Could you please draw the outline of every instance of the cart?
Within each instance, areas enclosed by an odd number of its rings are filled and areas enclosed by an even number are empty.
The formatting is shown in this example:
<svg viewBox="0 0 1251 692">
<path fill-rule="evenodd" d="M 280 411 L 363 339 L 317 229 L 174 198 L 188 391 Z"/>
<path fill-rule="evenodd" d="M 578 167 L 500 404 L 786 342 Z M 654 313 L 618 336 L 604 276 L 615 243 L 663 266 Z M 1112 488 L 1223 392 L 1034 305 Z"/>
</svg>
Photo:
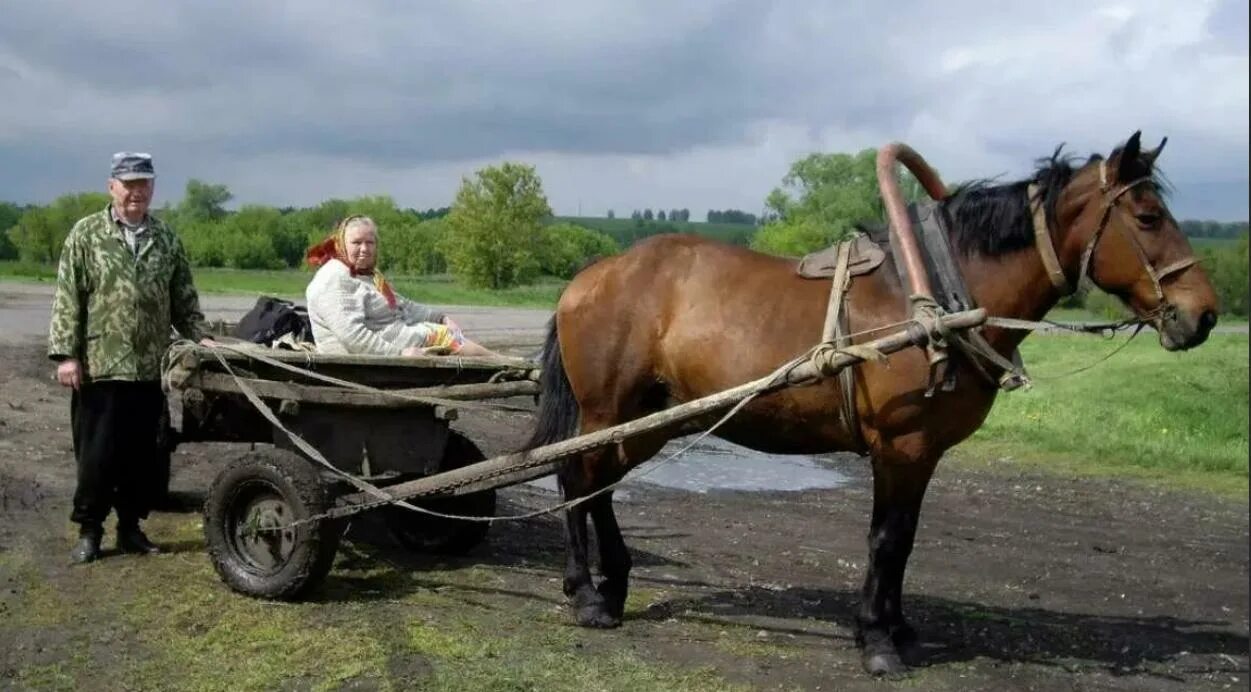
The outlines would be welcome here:
<svg viewBox="0 0 1251 692">
<path fill-rule="evenodd" d="M 212 483 L 204 506 L 204 528 L 209 555 L 220 577 L 235 591 L 263 599 L 296 600 L 320 583 L 329 572 L 348 517 L 367 511 L 384 512 L 387 526 L 402 544 L 414 550 L 448 553 L 465 553 L 484 539 L 495 511 L 495 490 L 552 474 L 563 460 L 647 432 L 715 414 L 757 396 L 831 375 L 870 358 L 879 358 L 908 347 L 927 347 L 937 335 L 977 327 L 987 320 L 983 309 L 939 315 L 920 315 L 885 337 L 841 349 L 825 343 L 761 379 L 606 429 L 526 451 L 485 459 L 475 444 L 448 427 L 459 414 L 488 400 L 538 394 L 539 369 L 525 360 L 487 358 L 347 356 L 280 351 L 259 347 L 180 345 L 172 349 L 165 383 L 182 412 L 178 442 L 255 442 L 252 450 L 227 464 Z"/>
</svg>

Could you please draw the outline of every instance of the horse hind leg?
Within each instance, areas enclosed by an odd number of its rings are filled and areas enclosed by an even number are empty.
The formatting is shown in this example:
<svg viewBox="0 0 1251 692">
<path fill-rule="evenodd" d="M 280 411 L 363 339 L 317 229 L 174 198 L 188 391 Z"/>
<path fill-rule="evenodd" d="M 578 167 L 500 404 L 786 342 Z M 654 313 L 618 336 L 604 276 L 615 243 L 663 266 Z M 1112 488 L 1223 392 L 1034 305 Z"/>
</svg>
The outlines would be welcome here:
<svg viewBox="0 0 1251 692">
<path fill-rule="evenodd" d="M 571 600 L 577 625 L 599 628 L 617 627 L 622 619 L 629 588 L 629 573 L 632 567 L 632 560 L 616 518 L 612 500 L 613 493 L 610 489 L 566 511 L 567 559 L 564 582 L 564 592 Z M 653 438 L 631 438 L 612 448 L 589 453 L 565 466 L 561 473 L 561 485 L 566 501 L 590 495 L 619 480 L 629 468 L 653 456 L 664 445 L 664 439 Z M 594 524 L 596 541 L 599 552 L 599 568 L 602 578 L 597 588 L 593 583 L 588 558 L 588 538 L 586 520 L 588 512 Z"/>
</svg>

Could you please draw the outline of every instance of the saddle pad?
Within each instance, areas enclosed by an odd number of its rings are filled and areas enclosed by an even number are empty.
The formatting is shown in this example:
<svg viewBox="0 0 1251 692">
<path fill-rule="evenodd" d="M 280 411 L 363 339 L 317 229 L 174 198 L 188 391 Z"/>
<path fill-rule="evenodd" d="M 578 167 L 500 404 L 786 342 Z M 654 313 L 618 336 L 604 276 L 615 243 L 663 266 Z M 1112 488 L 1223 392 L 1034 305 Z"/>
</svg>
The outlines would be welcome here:
<svg viewBox="0 0 1251 692">
<path fill-rule="evenodd" d="M 799 262 L 796 271 L 801 277 L 816 279 L 834 277 L 839 246 L 846 243 L 853 244 L 848 268 L 850 276 L 857 276 L 871 272 L 884 262 L 886 253 L 873 239 L 866 235 L 860 235 L 851 239 L 822 250 L 806 255 Z"/>
</svg>

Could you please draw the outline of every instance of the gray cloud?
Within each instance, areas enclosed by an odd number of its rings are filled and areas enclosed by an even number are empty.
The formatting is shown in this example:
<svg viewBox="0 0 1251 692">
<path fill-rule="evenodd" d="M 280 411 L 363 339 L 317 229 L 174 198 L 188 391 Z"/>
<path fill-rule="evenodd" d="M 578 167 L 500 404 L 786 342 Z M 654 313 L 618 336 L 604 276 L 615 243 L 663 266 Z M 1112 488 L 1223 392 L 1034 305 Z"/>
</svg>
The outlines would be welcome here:
<svg viewBox="0 0 1251 692">
<path fill-rule="evenodd" d="M 610 2 L 486 3 L 331 2 L 206 4 L 120 1 L 97 7 L 65 2 L 23 3 L 6 9 L 0 29 L 0 89 L 12 105 L 0 112 L 0 185 L 18 199 L 43 199 L 80 186 L 98 187 L 109 152 L 137 147 L 156 153 L 168 196 L 189 176 L 227 181 L 241 200 L 284 204 L 381 191 L 413 206 L 441 206 L 472 167 L 505 157 L 537 162 L 557 211 L 570 212 L 578 200 L 597 200 L 588 212 L 648 206 L 757 208 L 793 159 L 814 150 L 847 151 L 904 138 L 952 178 L 1020 174 L 1062 140 L 1081 153 L 1106 150 L 1140 127 L 1148 138 L 1171 136 L 1165 163 L 1179 190 L 1177 206 L 1203 200 L 1195 215 L 1246 216 L 1247 74 L 1245 3 L 1092 3 L 1078 0 L 1031 6 L 1028 15 L 1003 3 L 959 1 L 898 4 L 742 1 L 626 4 Z M 1182 190 L 1222 184 L 1220 195 L 1182 196 Z"/>
</svg>

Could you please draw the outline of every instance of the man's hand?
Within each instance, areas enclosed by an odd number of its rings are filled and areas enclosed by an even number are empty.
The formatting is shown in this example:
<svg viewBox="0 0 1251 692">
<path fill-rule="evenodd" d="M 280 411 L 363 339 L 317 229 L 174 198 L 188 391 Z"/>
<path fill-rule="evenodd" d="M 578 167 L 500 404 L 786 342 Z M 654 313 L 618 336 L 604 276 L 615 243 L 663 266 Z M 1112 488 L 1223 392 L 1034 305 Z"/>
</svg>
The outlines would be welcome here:
<svg viewBox="0 0 1251 692">
<path fill-rule="evenodd" d="M 212 348 L 218 345 L 216 341 L 209 337 L 203 337 L 198 343 L 202 346 Z"/>
<path fill-rule="evenodd" d="M 57 367 L 56 377 L 58 381 L 62 386 L 71 387 L 78 390 L 82 382 L 82 368 L 79 360 L 70 358 L 62 361 Z"/>
</svg>

